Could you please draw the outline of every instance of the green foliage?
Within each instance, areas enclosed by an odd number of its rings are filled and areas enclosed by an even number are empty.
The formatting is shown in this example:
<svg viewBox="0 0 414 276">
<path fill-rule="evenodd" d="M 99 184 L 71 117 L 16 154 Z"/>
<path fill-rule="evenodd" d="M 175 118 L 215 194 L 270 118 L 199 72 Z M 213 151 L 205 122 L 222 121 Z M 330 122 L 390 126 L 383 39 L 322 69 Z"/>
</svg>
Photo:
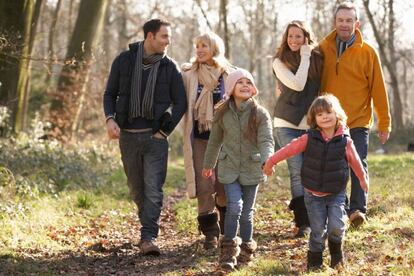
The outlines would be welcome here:
<svg viewBox="0 0 414 276">
<path fill-rule="evenodd" d="M 93 204 L 93 196 L 87 193 L 83 192 L 77 195 L 77 204 L 76 206 L 83 209 L 89 209 Z"/>
<path fill-rule="evenodd" d="M 191 199 L 188 199 L 180 201 L 174 205 L 174 210 L 176 213 L 177 223 L 177 228 L 178 232 L 182 232 L 194 234 L 198 233 L 197 226 L 197 200 Z"/>
<path fill-rule="evenodd" d="M 23 137 L 18 139 L 9 139 L 0 141 L 0 165 L 10 172 L 14 181 L 10 183 L 16 191 L 16 195 L 34 197 L 38 191 L 41 193 L 58 193 L 66 189 L 83 188 L 93 188 L 102 185 L 105 181 L 105 176 L 109 175 L 114 167 L 113 161 L 109 156 L 105 155 L 105 148 L 94 145 L 86 149 L 75 146 L 64 148 L 57 143 L 44 140 L 36 140 Z"/>
</svg>

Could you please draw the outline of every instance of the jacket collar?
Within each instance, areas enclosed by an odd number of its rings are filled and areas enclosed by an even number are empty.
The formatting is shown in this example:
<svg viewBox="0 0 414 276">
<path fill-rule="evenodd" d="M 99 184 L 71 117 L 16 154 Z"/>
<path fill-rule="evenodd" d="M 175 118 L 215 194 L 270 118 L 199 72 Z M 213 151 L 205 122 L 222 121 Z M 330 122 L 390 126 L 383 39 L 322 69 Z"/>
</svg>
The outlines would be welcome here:
<svg viewBox="0 0 414 276">
<path fill-rule="evenodd" d="M 238 110 L 235 103 L 233 99 L 230 100 L 229 105 L 230 108 L 233 112 L 238 113 L 243 113 L 248 110 L 250 110 L 253 103 L 253 101 L 251 98 L 241 103 L 240 108 L 240 110 Z"/>
<path fill-rule="evenodd" d="M 330 47 L 335 47 L 336 49 L 336 38 L 337 34 L 336 30 L 333 30 L 323 39 L 322 44 L 325 40 L 326 43 L 330 43 L 328 44 L 332 46 Z M 352 46 L 356 47 L 362 47 L 364 43 L 364 42 L 361 31 L 358 29 L 356 29 L 355 32 L 355 40 Z"/>
<path fill-rule="evenodd" d="M 133 52 L 135 55 L 138 49 L 138 44 L 144 41 L 138 41 L 140 42 L 135 42 L 128 45 L 131 52 Z M 169 62 L 170 59 L 168 55 L 166 54 L 160 61 L 161 64 L 165 64 Z"/>
</svg>

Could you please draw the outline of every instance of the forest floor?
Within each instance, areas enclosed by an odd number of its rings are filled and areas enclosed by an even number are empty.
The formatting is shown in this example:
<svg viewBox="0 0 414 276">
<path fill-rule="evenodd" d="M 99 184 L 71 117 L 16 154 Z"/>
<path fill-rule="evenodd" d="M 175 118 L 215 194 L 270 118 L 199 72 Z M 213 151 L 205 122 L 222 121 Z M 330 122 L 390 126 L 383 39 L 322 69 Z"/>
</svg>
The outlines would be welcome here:
<svg viewBox="0 0 414 276">
<path fill-rule="evenodd" d="M 170 163 L 165 190 L 164 205 L 160 221 L 161 228 L 157 243 L 163 252 L 159 257 L 143 256 L 139 251 L 138 246 L 140 225 L 136 213 L 136 207 L 128 199 L 125 178 L 120 168 L 111 177 L 111 185 L 97 189 L 65 191 L 56 196 L 44 196 L 20 204 L 22 212 L 1 210 L 0 222 L 0 275 L 217 275 L 225 274 L 217 269 L 218 250 L 205 251 L 202 247 L 202 238 L 197 230 L 195 200 L 186 199 L 184 185 L 183 164 L 180 160 Z M 308 275 L 414 275 L 414 156 L 409 154 L 396 155 L 370 155 L 370 167 L 371 185 L 368 221 L 361 229 L 347 231 L 344 248 L 347 261 L 345 267 L 338 271 L 329 268 L 329 253 L 324 253 L 324 269 Z M 307 239 L 295 239 L 291 213 L 288 209 L 289 194 L 287 170 L 284 162 L 276 170 L 276 175 L 270 179 L 269 183 L 260 187 L 256 207 L 254 238 L 259 245 L 253 265 L 236 271 L 229 275 L 307 275 L 306 268 Z"/>
</svg>

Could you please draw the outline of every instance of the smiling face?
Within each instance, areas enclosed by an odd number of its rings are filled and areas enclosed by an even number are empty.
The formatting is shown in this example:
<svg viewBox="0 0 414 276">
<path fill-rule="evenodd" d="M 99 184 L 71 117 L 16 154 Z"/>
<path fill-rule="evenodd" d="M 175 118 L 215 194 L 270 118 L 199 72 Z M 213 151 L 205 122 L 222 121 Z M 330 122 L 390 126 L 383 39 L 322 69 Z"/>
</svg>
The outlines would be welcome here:
<svg viewBox="0 0 414 276">
<path fill-rule="evenodd" d="M 241 78 L 236 81 L 234 88 L 234 91 L 233 96 L 235 99 L 243 101 L 248 99 L 252 97 L 255 93 L 255 87 L 253 83 L 247 78 Z"/>
<path fill-rule="evenodd" d="M 338 36 L 340 40 L 345 41 L 349 40 L 355 32 L 355 31 L 358 27 L 359 29 L 360 23 L 357 19 L 355 10 L 351 9 L 341 9 L 337 11 L 335 18 L 335 28 Z"/>
<path fill-rule="evenodd" d="M 327 131 L 328 132 L 334 130 L 337 124 L 337 117 L 335 111 L 331 110 L 325 110 L 323 111 L 318 112 L 315 114 L 315 118 L 317 126 L 323 131 Z"/>
<path fill-rule="evenodd" d="M 165 54 L 170 43 L 171 35 L 171 28 L 168 26 L 164 26 L 164 25 L 160 27 L 159 31 L 154 34 L 150 31 L 146 39 L 148 42 L 149 50 L 148 48 L 149 53 L 147 54 L 155 54 L 153 53 L 161 54 Z"/>
<path fill-rule="evenodd" d="M 288 28 L 287 43 L 291 51 L 295 52 L 300 50 L 300 48 L 305 42 L 305 36 L 303 30 L 298 27 L 294 26 L 292 26 Z"/>
<path fill-rule="evenodd" d="M 206 63 L 211 65 L 213 62 L 213 55 L 211 47 L 205 41 L 201 40 L 196 44 L 196 56 L 197 62 L 202 63 Z"/>
</svg>

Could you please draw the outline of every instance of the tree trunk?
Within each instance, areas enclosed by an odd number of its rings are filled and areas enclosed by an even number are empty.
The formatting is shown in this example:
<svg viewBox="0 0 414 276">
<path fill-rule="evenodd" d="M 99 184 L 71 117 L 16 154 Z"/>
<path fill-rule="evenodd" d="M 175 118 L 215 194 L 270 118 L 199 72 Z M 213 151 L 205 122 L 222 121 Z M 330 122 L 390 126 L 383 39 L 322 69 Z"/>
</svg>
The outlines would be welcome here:
<svg viewBox="0 0 414 276">
<path fill-rule="evenodd" d="M 225 53 L 225 57 L 229 59 L 230 55 L 230 41 L 228 28 L 227 17 L 227 0 L 220 0 L 220 22 L 222 23 L 223 29 L 223 38 L 225 46 L 226 51 Z"/>
<path fill-rule="evenodd" d="M 19 65 L 21 53 L 23 47 L 24 29 L 25 25 L 24 16 L 25 7 L 28 1 L 26 0 L 18 0 L 14 1 L 0 1 L 0 37 L 1 41 L 0 58 L 0 105 L 6 106 L 13 111 L 17 105 L 17 81 L 19 77 Z"/>
<path fill-rule="evenodd" d="M 28 47 L 26 59 L 24 51 L 23 50 L 22 59 L 20 65 L 21 66 L 20 71 L 19 77 L 18 88 L 19 99 L 18 106 L 16 112 L 16 117 L 14 129 L 17 134 L 21 131 L 25 131 L 27 126 L 27 119 L 29 107 L 30 92 L 31 86 L 31 62 L 32 64 L 31 56 L 34 44 L 36 34 L 36 30 L 38 21 L 41 11 L 43 0 L 37 0 L 32 10 L 27 12 L 33 13 L 29 22 L 29 18 L 31 16 L 26 13 L 26 18 L 28 21 L 26 26 L 29 30 L 29 33 L 26 32 L 26 36 L 25 40 L 28 40 L 27 48 Z M 26 42 L 25 45 L 26 48 Z"/>
<path fill-rule="evenodd" d="M 54 39 L 56 28 L 56 26 L 61 6 L 62 0 L 58 0 L 58 1 L 52 15 L 48 38 L 48 56 L 47 73 L 45 82 L 48 87 L 50 84 L 53 72 L 53 66 L 55 58 L 54 47 Z"/>
<path fill-rule="evenodd" d="M 1 84 L 0 93 L 0 104 L 7 105 L 10 109 L 12 114 L 11 119 L 14 132 L 18 133 L 25 128 L 28 107 L 30 70 L 30 57 L 33 46 L 37 20 L 39 16 L 42 3 L 42 0 L 27 0 L 23 1 L 2 1 L 0 4 L 0 32 L 2 37 L 8 42 L 5 49 L 2 49 L 0 56 L 0 80 Z"/>
<path fill-rule="evenodd" d="M 74 31 L 70 40 L 65 60 L 65 64 L 62 69 L 58 82 L 57 90 L 52 100 L 50 112 L 50 119 L 54 128 L 51 134 L 66 141 L 71 138 L 71 130 L 76 128 L 76 124 L 74 125 L 76 114 L 80 114 L 79 108 L 83 103 L 85 89 L 82 89 L 89 76 L 89 72 L 92 58 L 92 51 L 99 37 L 105 16 L 108 0 L 97 0 L 93 1 L 87 0 L 82 0 L 80 4 L 79 11 Z"/>
<path fill-rule="evenodd" d="M 388 24 L 386 33 L 381 34 L 377 27 L 373 14 L 369 7 L 369 0 L 364 0 L 363 2 L 365 10 L 373 31 L 374 35 L 379 47 L 379 52 L 381 59 L 389 74 L 391 81 L 392 94 L 393 98 L 392 105 L 393 128 L 400 131 L 404 126 L 403 117 L 404 109 L 401 101 L 398 77 L 397 63 L 398 61 L 395 55 L 394 35 L 395 31 L 395 16 L 393 6 L 393 0 L 388 0 L 388 7 L 383 7 L 388 13 L 385 15 L 388 19 Z M 389 57 L 387 54 L 388 51 Z"/>
</svg>

